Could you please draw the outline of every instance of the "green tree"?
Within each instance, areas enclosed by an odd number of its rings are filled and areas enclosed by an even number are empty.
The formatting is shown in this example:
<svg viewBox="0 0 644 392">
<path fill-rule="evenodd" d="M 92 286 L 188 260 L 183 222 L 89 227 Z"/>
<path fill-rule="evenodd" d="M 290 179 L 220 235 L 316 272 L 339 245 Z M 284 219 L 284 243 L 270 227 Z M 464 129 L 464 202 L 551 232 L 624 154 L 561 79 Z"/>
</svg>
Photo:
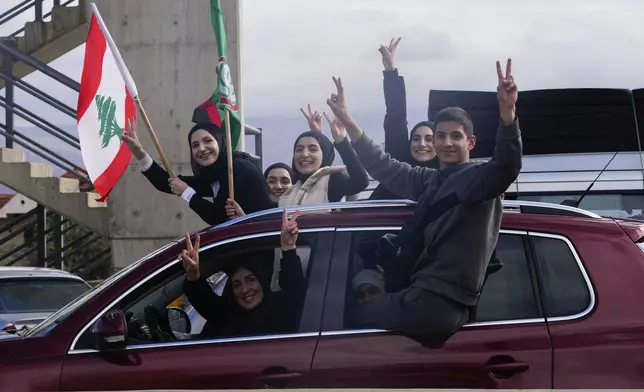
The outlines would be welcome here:
<svg viewBox="0 0 644 392">
<path fill-rule="evenodd" d="M 101 147 L 105 148 L 108 146 L 111 139 L 116 136 L 120 142 L 124 129 L 119 126 L 116 120 L 116 104 L 111 97 L 107 97 L 100 95 L 96 95 L 95 99 L 97 107 L 99 120 L 100 124 L 99 135 L 102 138 Z"/>
</svg>

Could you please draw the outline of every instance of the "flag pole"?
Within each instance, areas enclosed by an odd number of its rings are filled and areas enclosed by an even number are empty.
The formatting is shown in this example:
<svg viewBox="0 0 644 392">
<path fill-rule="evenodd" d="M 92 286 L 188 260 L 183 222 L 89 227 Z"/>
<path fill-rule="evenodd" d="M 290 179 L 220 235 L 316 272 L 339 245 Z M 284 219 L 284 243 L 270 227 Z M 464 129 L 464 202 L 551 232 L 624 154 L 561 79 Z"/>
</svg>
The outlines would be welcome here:
<svg viewBox="0 0 644 392">
<path fill-rule="evenodd" d="M 106 42 L 116 61 L 116 64 L 126 84 L 127 88 L 139 111 L 142 116 L 151 138 L 167 172 L 172 179 L 175 175 L 171 168 L 166 156 L 154 131 L 147 115 L 141 103 L 135 83 L 124 62 L 121 55 L 106 26 L 95 3 L 90 3 L 90 10 L 96 17 L 99 25 L 106 39 Z"/>
<path fill-rule="evenodd" d="M 230 116 L 229 111 L 226 107 L 225 112 L 225 135 L 227 146 L 227 156 L 228 178 L 229 198 L 234 200 L 234 188 L 233 165 L 233 156 L 231 135 L 230 120 Z"/>
<path fill-rule="evenodd" d="M 163 150 L 159 141 L 153 129 L 150 121 L 140 100 L 138 95 L 134 100 L 134 101 L 138 110 L 142 117 L 146 127 L 155 147 L 170 178 L 176 177 Z"/>
</svg>

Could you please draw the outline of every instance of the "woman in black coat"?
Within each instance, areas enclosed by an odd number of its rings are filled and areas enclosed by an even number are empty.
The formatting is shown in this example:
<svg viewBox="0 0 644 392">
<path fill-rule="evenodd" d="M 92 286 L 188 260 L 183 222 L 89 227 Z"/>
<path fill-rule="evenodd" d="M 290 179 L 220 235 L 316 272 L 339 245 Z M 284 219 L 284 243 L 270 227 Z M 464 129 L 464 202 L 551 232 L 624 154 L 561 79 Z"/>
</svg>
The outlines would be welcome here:
<svg viewBox="0 0 644 392">
<path fill-rule="evenodd" d="M 162 192 L 169 193 L 179 196 L 209 225 L 216 225 L 234 217 L 233 201 L 229 200 L 228 171 L 223 129 L 211 123 L 198 123 L 190 130 L 188 137 L 191 153 L 191 165 L 194 175 L 170 178 L 167 172 L 153 160 L 143 149 L 137 137 L 135 129 L 129 134 L 124 134 L 123 139 L 137 160 L 143 174 L 155 188 Z M 260 169 L 249 154 L 241 152 L 233 152 L 233 176 L 236 202 L 249 213 L 271 208 L 267 185 Z M 205 200 L 212 197 L 212 201 Z"/>
<path fill-rule="evenodd" d="M 195 240 L 195 245 L 191 243 L 189 235 L 186 235 L 186 249 L 180 255 L 186 274 L 183 288 L 189 302 L 206 321 L 200 337 L 209 338 L 230 337 L 248 335 L 259 335 L 296 332 L 306 289 L 306 283 L 300 259 L 296 252 L 296 244 L 299 230 L 296 221 L 298 212 L 289 220 L 284 210 L 281 237 L 282 256 L 279 275 L 280 291 L 273 292 L 270 288 L 271 270 L 273 263 L 273 252 L 266 258 L 266 252 L 259 251 L 257 258 L 249 258 L 247 254 L 224 269 L 228 277 L 224 291 L 219 297 L 200 273 L 199 258 L 199 236 Z"/>
<path fill-rule="evenodd" d="M 392 41 L 389 46 L 381 46 L 380 50 L 384 67 L 383 75 L 384 77 L 383 84 L 386 108 L 386 113 L 384 121 L 385 141 L 385 151 L 398 161 L 405 162 L 413 166 L 422 166 L 439 169 L 439 163 L 433 146 L 434 126 L 430 121 L 419 122 L 408 132 L 408 128 L 406 108 L 406 92 L 404 78 L 398 74 L 398 70 L 394 66 L 394 57 L 396 48 L 400 40 Z M 401 199 L 397 194 L 381 185 L 379 185 L 370 196 L 370 200 Z"/>
</svg>

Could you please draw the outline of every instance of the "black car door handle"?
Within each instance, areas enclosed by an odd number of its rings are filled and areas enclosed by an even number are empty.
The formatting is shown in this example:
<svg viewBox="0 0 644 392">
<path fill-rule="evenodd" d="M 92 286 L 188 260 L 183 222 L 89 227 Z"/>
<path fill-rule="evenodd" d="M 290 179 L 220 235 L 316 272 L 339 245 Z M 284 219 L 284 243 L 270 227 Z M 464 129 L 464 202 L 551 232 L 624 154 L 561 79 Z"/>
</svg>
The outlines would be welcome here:
<svg viewBox="0 0 644 392">
<path fill-rule="evenodd" d="M 507 363 L 500 363 L 488 364 L 484 366 L 485 371 L 487 372 L 495 378 L 504 379 L 510 378 L 516 374 L 522 373 L 530 369 L 528 363 L 522 362 L 509 362 Z"/>
<path fill-rule="evenodd" d="M 256 379 L 263 381 L 288 381 L 296 379 L 301 378 L 301 373 L 298 373 L 294 372 L 292 373 L 287 373 L 269 374 L 260 376 Z"/>
</svg>

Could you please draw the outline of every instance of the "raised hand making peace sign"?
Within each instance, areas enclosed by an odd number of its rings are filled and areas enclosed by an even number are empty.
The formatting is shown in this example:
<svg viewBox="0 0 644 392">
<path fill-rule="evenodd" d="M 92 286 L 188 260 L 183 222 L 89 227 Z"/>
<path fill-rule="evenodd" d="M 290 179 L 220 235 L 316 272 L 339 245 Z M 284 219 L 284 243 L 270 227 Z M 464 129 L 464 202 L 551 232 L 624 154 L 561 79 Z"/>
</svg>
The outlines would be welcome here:
<svg viewBox="0 0 644 392">
<path fill-rule="evenodd" d="M 504 123 L 509 124 L 513 122 L 515 117 L 515 106 L 518 99 L 518 90 L 511 70 L 512 62 L 510 58 L 507 60 L 505 76 L 503 73 L 500 62 L 496 61 L 497 74 L 498 78 L 497 95 L 500 110 L 501 118 Z"/>
<path fill-rule="evenodd" d="M 299 210 L 294 212 L 289 220 L 287 213 L 285 208 L 282 214 L 281 242 L 281 247 L 282 251 L 292 250 L 296 249 L 296 245 L 299 232 L 297 221 L 296 221 L 300 214 Z"/>
<path fill-rule="evenodd" d="M 308 114 L 301 107 L 300 109 L 302 113 L 307 120 L 310 130 L 320 132 L 322 132 L 322 118 L 321 114 L 317 111 L 312 111 L 310 103 L 308 106 Z"/>
<path fill-rule="evenodd" d="M 329 99 L 327 99 L 327 104 L 331 109 L 336 118 L 334 122 L 338 120 L 344 125 L 345 129 L 343 130 L 338 128 L 338 132 L 342 132 L 342 135 L 348 134 L 349 136 L 354 142 L 359 140 L 362 136 L 363 132 L 350 116 L 346 101 L 344 89 L 341 78 L 332 77 L 333 81 L 336 87 L 337 93 L 332 93 Z M 341 134 L 337 133 L 339 137 Z"/>
<path fill-rule="evenodd" d="M 181 252 L 180 256 L 184 269 L 186 272 L 186 277 L 188 281 L 196 281 L 200 278 L 199 263 L 199 256 L 200 238 L 197 234 L 194 245 L 191 241 L 190 236 L 187 232 L 186 234 L 186 249 Z"/>
<path fill-rule="evenodd" d="M 350 119 L 344 93 L 344 89 L 341 78 L 332 77 L 332 78 L 337 90 L 337 93 L 332 93 L 329 99 L 327 99 L 327 103 L 336 117 L 346 125 Z"/>
<path fill-rule="evenodd" d="M 385 70 L 390 71 L 395 69 L 395 53 L 396 49 L 402 38 L 400 37 L 396 39 L 392 38 L 388 46 L 381 45 L 379 49 L 378 49 L 381 54 L 382 58 L 383 65 Z"/>
<path fill-rule="evenodd" d="M 332 121 L 327 112 L 323 112 L 323 114 L 329 124 L 334 141 L 338 143 L 343 141 L 347 136 L 346 128 L 342 122 L 335 116 Z"/>
</svg>

